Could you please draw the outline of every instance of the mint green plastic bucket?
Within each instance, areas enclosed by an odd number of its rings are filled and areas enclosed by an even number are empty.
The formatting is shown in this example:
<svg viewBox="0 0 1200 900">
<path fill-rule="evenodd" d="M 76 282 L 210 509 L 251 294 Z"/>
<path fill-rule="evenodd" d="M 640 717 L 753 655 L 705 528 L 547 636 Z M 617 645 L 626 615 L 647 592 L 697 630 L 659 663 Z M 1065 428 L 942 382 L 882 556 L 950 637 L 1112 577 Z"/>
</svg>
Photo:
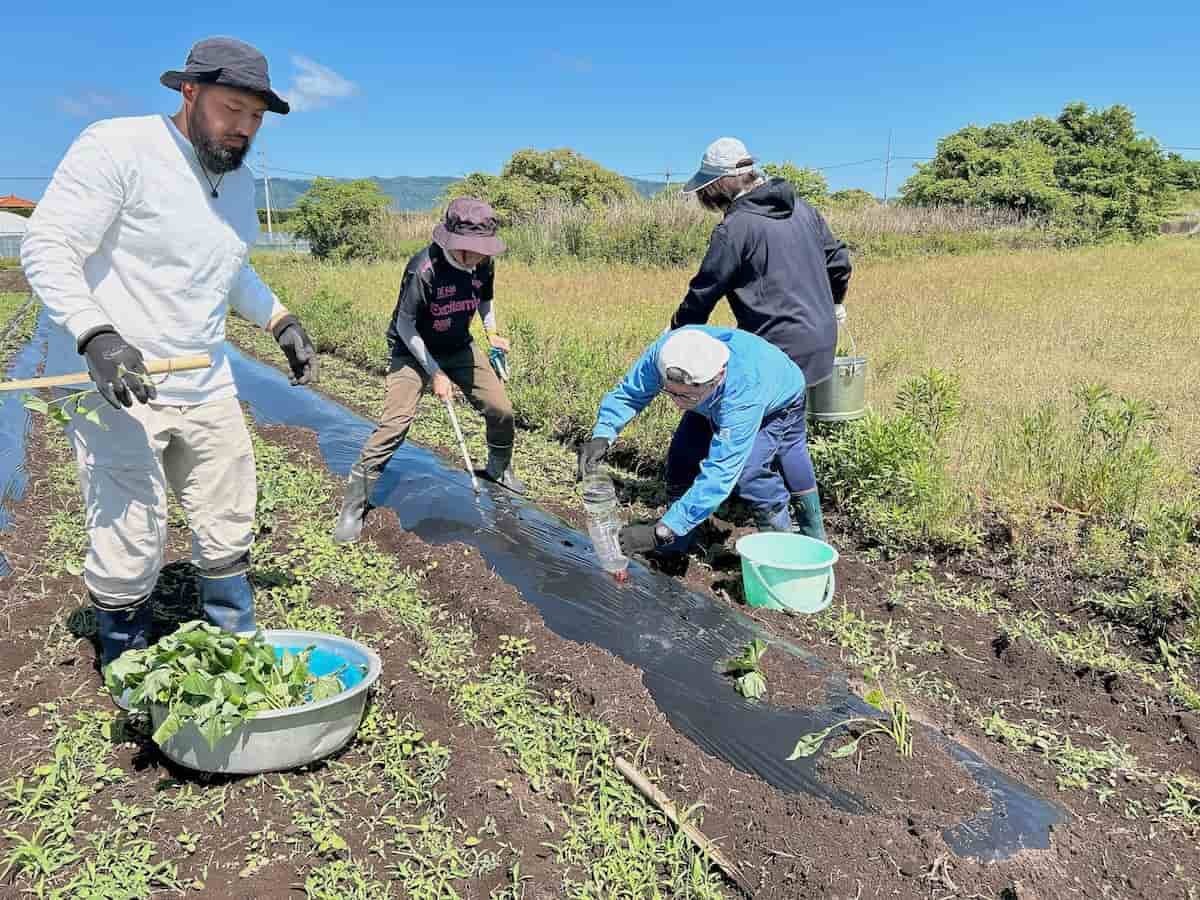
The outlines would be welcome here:
<svg viewBox="0 0 1200 900">
<path fill-rule="evenodd" d="M 748 605 L 803 613 L 816 613 L 826 608 L 832 601 L 835 586 L 834 565 L 838 559 L 838 552 L 826 542 L 798 534 L 775 532 L 761 532 L 741 537 L 735 545 L 741 559 L 744 595 Z"/>
</svg>

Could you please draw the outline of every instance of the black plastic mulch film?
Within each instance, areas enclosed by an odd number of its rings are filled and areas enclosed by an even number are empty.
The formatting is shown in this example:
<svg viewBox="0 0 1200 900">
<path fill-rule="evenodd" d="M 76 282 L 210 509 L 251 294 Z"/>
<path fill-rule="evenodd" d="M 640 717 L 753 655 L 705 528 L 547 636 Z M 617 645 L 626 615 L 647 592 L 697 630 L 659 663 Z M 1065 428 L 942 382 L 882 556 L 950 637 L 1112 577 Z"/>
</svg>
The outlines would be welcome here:
<svg viewBox="0 0 1200 900">
<path fill-rule="evenodd" d="M 537 608 L 549 628 L 564 638 L 601 647 L 642 671 L 644 683 L 671 725 L 707 752 L 785 792 L 801 792 L 826 799 L 837 808 L 853 813 L 872 812 L 864 800 L 820 780 L 816 758 L 786 762 L 797 738 L 853 715 L 877 715 L 875 710 L 846 688 L 846 678 L 797 646 L 769 634 L 739 612 L 633 562 L 628 581 L 620 585 L 596 565 L 588 539 L 533 504 L 488 484 L 477 500 L 466 474 L 428 451 L 406 444 L 383 473 L 375 500 L 395 510 L 404 528 L 431 544 L 461 542 L 476 546 L 492 569 Z M 979 756 L 939 734 L 928 732 L 984 791 L 988 802 L 973 816 L 942 833 L 954 853 L 986 861 L 1002 860 L 1022 850 L 1048 848 L 1051 828 L 1067 819 L 1064 810 L 987 764 Z M 373 424 L 314 391 L 291 387 L 282 374 L 229 348 L 241 399 L 250 406 L 256 422 L 310 429 L 316 433 L 324 459 L 332 473 L 345 476 Z M 791 652 L 827 678 L 825 704 L 811 708 L 784 708 L 743 700 L 718 671 L 717 662 L 736 653 L 756 636 L 768 641 L 776 651 Z M 0 407 L 0 496 L 6 503 L 20 497 L 25 487 L 24 451 L 30 422 L 18 396 L 3 396 Z M 7 375 L 11 378 L 35 375 L 45 361 L 45 375 L 78 370 L 82 361 L 43 316 L 32 341 L 16 356 Z M 0 507 L 0 527 L 7 527 L 8 517 Z"/>
</svg>

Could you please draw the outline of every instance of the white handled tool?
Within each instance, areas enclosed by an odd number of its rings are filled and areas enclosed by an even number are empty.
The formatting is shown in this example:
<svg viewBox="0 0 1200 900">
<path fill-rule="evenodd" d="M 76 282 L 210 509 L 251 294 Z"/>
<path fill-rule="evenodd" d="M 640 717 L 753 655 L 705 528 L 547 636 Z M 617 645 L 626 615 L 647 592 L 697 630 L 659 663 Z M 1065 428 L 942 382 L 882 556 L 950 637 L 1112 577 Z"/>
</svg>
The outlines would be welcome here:
<svg viewBox="0 0 1200 900">
<path fill-rule="evenodd" d="M 477 495 L 480 491 L 480 486 L 474 470 L 460 426 L 451 399 L 445 399 L 445 404 L 464 459 L 467 471 L 470 476 L 473 489 Z"/>
</svg>

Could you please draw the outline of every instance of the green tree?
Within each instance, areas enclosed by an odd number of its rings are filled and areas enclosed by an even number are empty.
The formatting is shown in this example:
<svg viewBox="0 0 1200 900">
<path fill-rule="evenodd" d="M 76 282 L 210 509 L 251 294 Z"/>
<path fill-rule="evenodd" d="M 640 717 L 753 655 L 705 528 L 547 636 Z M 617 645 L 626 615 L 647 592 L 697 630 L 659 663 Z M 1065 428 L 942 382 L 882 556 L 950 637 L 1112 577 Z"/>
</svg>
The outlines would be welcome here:
<svg viewBox="0 0 1200 900">
<path fill-rule="evenodd" d="M 330 178 L 316 178 L 307 192 L 297 200 L 294 219 L 296 235 L 310 242 L 313 255 L 320 259 L 343 261 L 354 259 L 373 260 L 386 256 L 386 247 L 378 224 L 390 201 L 377 184 L 369 179 L 342 181 Z"/>
<path fill-rule="evenodd" d="M 940 140 L 934 160 L 920 164 L 901 188 L 902 202 L 911 205 L 949 204 L 1007 208 L 1043 216 L 1059 229 L 1087 240 L 1123 235 L 1141 238 L 1155 233 L 1173 198 L 1172 171 L 1156 140 L 1138 135 L 1131 110 L 1119 105 L 1096 111 L 1081 103 L 1068 104 L 1056 120 L 1040 117 L 986 126 L 969 126 Z"/>
<path fill-rule="evenodd" d="M 551 185 L 560 189 L 572 203 L 582 204 L 595 208 L 614 201 L 636 198 L 636 192 L 622 176 L 567 148 L 542 152 L 531 149 L 517 151 L 502 170 L 502 177 L 523 177 L 537 184 Z"/>
<path fill-rule="evenodd" d="M 826 205 L 843 209 L 858 209 L 878 205 L 880 201 L 872 193 L 860 188 L 853 188 L 836 191 L 830 194 L 826 200 Z"/>
<path fill-rule="evenodd" d="M 509 225 L 528 219 L 535 211 L 551 202 L 566 202 L 567 198 L 564 192 L 555 186 L 536 182 L 522 176 L 495 176 L 482 173 L 474 173 L 447 188 L 447 198 L 470 196 L 485 200 L 493 207 L 501 224 Z"/>
<path fill-rule="evenodd" d="M 552 202 L 560 202 L 597 209 L 614 201 L 637 198 L 636 192 L 622 176 L 567 148 L 545 151 L 526 149 L 514 153 L 498 177 L 476 172 L 450 186 L 446 197 L 475 196 L 491 203 L 503 225 L 526 220 L 540 208 Z"/>
<path fill-rule="evenodd" d="M 828 194 L 828 183 L 822 173 L 815 169 L 797 166 L 790 162 L 786 161 L 780 164 L 768 163 L 762 166 L 763 173 L 772 178 L 780 178 L 791 183 L 797 196 L 809 203 L 815 203 L 824 199 Z"/>
<path fill-rule="evenodd" d="M 1177 189 L 1185 191 L 1200 191 L 1200 160 L 1187 160 L 1177 153 L 1171 152 L 1167 158 L 1173 184 Z"/>
</svg>

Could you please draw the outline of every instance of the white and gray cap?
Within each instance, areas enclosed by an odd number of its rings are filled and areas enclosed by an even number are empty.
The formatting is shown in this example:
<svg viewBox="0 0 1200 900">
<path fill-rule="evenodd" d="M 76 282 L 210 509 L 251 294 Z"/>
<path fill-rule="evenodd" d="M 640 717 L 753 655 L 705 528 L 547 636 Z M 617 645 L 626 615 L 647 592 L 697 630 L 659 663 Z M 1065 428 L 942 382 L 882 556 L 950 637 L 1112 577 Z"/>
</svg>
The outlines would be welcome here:
<svg viewBox="0 0 1200 900">
<path fill-rule="evenodd" d="M 721 137 L 709 145 L 704 154 L 700 167 L 682 189 L 683 193 L 695 193 L 723 176 L 743 174 L 753 171 L 755 161 L 741 140 L 731 137 Z M 749 164 L 741 164 L 748 160 Z"/>
<path fill-rule="evenodd" d="M 657 363 L 659 372 L 664 380 L 689 385 L 706 384 L 718 376 L 727 363 L 730 353 L 727 345 L 701 329 L 693 328 L 683 328 L 673 332 L 660 347 Z"/>
</svg>

